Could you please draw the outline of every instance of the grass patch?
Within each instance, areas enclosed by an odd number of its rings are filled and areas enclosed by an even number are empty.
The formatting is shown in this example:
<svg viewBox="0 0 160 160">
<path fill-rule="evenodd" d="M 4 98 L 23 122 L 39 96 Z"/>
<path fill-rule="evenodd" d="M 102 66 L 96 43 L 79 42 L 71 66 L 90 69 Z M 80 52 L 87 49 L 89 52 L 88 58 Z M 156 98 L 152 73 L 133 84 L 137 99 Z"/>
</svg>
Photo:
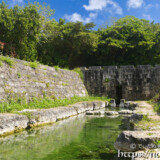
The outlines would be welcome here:
<svg viewBox="0 0 160 160">
<path fill-rule="evenodd" d="M 149 129 L 153 127 L 158 128 L 160 125 L 160 124 L 159 120 L 155 120 L 151 119 L 147 116 L 144 115 L 142 120 L 134 124 L 136 128 L 139 128 L 143 130 L 151 130 Z"/>
<path fill-rule="evenodd" d="M 152 120 L 147 116 L 149 115 L 143 115 L 142 121 L 146 121 L 149 122 Z"/>
<path fill-rule="evenodd" d="M 15 63 L 14 60 L 11 59 L 11 58 L 3 56 L 0 56 L 0 61 L 2 66 L 2 62 L 6 63 L 12 68 Z"/>
<path fill-rule="evenodd" d="M 19 73 L 17 73 L 18 78 L 21 78 L 21 74 Z"/>
<path fill-rule="evenodd" d="M 49 97 L 41 98 L 33 98 L 31 101 L 27 103 L 25 99 L 20 99 L 20 98 L 16 100 L 11 100 L 8 102 L 4 102 L 0 103 L 0 113 L 9 113 L 23 110 L 24 109 L 44 109 L 57 107 L 61 106 L 65 106 L 79 102 L 86 101 L 92 101 L 99 100 L 108 101 L 110 100 L 106 97 L 79 97 L 75 96 L 71 98 L 61 99 L 55 99 L 55 100 Z"/>
<path fill-rule="evenodd" d="M 1 61 L 0 62 L 0 67 L 4 66 L 3 65 Z"/>
<path fill-rule="evenodd" d="M 83 73 L 80 68 L 76 68 L 72 70 L 77 73 L 78 73 L 81 79 L 83 80 L 84 78 Z"/>
<path fill-rule="evenodd" d="M 31 77 L 31 75 L 26 75 L 26 76 L 29 80 Z"/>
<path fill-rule="evenodd" d="M 50 84 L 48 83 L 46 83 L 46 87 L 49 88 L 50 86 Z"/>
</svg>

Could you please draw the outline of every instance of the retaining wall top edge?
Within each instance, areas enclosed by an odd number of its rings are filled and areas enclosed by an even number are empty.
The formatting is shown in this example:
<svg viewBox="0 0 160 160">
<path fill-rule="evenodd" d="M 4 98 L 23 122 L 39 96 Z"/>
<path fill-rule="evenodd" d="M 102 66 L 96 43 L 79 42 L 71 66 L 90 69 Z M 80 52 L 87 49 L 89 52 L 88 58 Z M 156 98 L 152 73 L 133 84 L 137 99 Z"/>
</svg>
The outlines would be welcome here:
<svg viewBox="0 0 160 160">
<path fill-rule="evenodd" d="M 137 65 L 137 67 L 136 67 L 133 65 L 126 65 L 124 66 L 119 66 L 121 67 L 113 66 L 93 66 L 86 68 L 88 67 L 80 67 L 81 70 L 111 70 L 124 69 L 122 70 L 129 69 L 143 69 L 141 70 L 147 69 L 151 69 L 149 68 L 154 69 L 155 68 L 156 70 L 156 68 L 160 69 L 160 65 L 155 65 L 155 67 L 151 65 Z"/>
</svg>

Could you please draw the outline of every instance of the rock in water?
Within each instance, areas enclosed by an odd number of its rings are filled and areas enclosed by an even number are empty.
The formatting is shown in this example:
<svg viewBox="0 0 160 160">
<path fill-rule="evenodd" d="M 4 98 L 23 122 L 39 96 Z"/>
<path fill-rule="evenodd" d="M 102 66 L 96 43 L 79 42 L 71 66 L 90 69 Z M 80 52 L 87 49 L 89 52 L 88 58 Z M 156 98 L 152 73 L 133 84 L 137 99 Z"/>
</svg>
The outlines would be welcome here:
<svg viewBox="0 0 160 160">
<path fill-rule="evenodd" d="M 159 147 L 154 143 L 158 140 L 160 140 L 160 132 L 158 131 L 123 131 L 119 136 L 116 141 L 114 145 L 117 150 L 120 150 L 126 152 L 133 152 L 141 150 L 150 149 L 155 149 Z"/>
</svg>

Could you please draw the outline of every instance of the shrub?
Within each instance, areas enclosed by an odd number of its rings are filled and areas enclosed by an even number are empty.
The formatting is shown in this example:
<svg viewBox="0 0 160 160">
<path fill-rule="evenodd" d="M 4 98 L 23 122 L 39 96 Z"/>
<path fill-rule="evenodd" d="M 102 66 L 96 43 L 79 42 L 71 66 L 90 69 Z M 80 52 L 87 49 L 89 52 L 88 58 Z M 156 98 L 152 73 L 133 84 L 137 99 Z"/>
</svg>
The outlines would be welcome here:
<svg viewBox="0 0 160 160">
<path fill-rule="evenodd" d="M 38 66 L 38 62 L 34 61 L 36 62 L 30 62 L 29 65 L 31 67 L 34 69 L 36 69 Z"/>
<path fill-rule="evenodd" d="M 54 66 L 55 70 L 57 71 L 61 68 L 59 66 Z"/>
<path fill-rule="evenodd" d="M 0 61 L 3 62 L 7 63 L 10 67 L 13 67 L 14 63 L 15 63 L 12 59 L 8 57 L 0 56 Z"/>
</svg>

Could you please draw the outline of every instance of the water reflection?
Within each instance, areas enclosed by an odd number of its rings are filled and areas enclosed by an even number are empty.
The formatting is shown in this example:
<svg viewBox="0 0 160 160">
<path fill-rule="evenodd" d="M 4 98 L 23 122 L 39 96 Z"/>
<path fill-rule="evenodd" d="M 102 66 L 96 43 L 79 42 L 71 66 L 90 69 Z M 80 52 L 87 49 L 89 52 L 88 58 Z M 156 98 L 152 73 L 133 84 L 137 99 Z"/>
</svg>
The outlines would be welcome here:
<svg viewBox="0 0 160 160">
<path fill-rule="evenodd" d="M 84 115 L 78 115 L 80 116 L 70 118 L 59 122 L 51 126 L 48 126 L 41 128 L 33 130 L 26 131 L 20 134 L 15 135 L 1 139 L 0 140 L 0 159 L 3 160 L 29 160 L 42 159 L 52 152 L 57 150 L 59 148 L 68 144 L 75 139 L 83 128 L 83 127 L 85 123 L 86 119 Z"/>
<path fill-rule="evenodd" d="M 114 143 L 117 137 L 121 131 L 128 128 L 127 122 L 128 122 L 126 118 L 118 117 L 94 116 L 90 116 L 80 115 L 75 117 L 74 117 L 61 121 L 50 126 L 43 127 L 38 129 L 26 131 L 20 134 L 13 135 L 2 139 L 0 139 L 0 159 L 3 160 L 63 160 L 86 159 L 98 159 L 113 160 L 117 152 L 114 149 Z"/>
</svg>

